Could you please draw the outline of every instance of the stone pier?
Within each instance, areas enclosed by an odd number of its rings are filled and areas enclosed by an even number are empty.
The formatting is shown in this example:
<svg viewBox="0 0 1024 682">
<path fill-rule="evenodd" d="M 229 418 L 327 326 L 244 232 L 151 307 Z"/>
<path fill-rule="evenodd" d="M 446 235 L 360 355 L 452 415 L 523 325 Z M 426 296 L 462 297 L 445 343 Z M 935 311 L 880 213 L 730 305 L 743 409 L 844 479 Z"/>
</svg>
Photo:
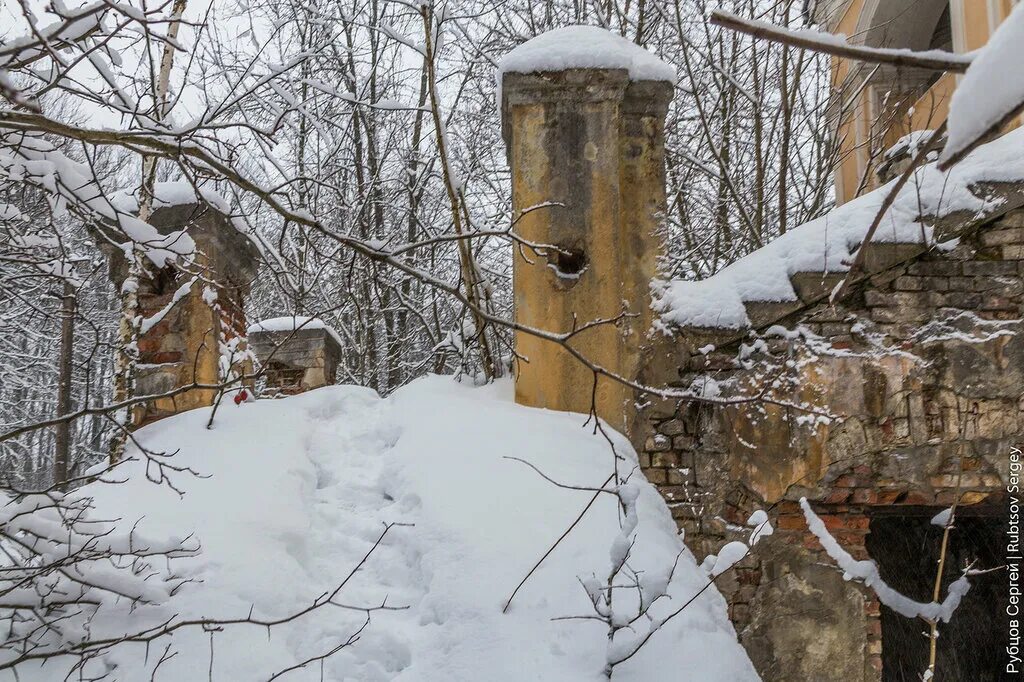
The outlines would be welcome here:
<svg viewBox="0 0 1024 682">
<path fill-rule="evenodd" d="M 251 242 L 231 225 L 227 216 L 202 202 L 158 207 L 153 212 L 148 222 L 163 235 L 185 230 L 195 243 L 197 251 L 191 263 L 170 265 L 156 271 L 151 264 L 139 287 L 138 296 L 142 327 L 138 342 L 139 355 L 136 378 L 135 395 L 161 394 L 195 383 L 212 385 L 219 383 L 230 373 L 238 375 L 251 371 L 251 361 L 246 347 L 244 302 L 256 273 L 258 254 Z M 217 391 L 213 389 L 197 388 L 139 405 L 134 409 L 132 423 L 137 427 L 180 412 L 213 404 Z M 119 288 L 127 275 L 126 261 L 118 252 L 109 253 L 111 278 Z"/>
<path fill-rule="evenodd" d="M 283 317 L 262 321 L 251 326 L 248 331 L 248 339 L 251 347 L 264 372 L 266 385 L 262 395 L 266 397 L 297 394 L 335 383 L 337 370 L 342 354 L 342 344 L 336 332 L 319 319 L 298 317 Z"/>
</svg>

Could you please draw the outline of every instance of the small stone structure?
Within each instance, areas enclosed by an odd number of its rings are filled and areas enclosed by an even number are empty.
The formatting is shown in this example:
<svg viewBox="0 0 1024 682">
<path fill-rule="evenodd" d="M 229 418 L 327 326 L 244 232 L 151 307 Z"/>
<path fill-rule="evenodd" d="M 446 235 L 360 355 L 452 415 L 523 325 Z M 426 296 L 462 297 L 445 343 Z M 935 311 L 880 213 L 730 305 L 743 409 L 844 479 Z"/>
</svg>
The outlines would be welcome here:
<svg viewBox="0 0 1024 682">
<path fill-rule="evenodd" d="M 647 478 L 660 489 L 699 562 L 732 540 L 748 540 L 747 520 L 754 510 L 767 510 L 776 528 L 745 560 L 717 580 L 740 638 L 765 682 L 916 681 L 927 652 L 922 623 L 894 614 L 860 583 L 846 581 L 809 529 L 798 500 L 805 497 L 841 545 L 857 559 L 873 558 L 886 581 L 920 601 L 929 602 L 942 530 L 928 521 L 956 501 L 963 533 L 954 532 L 948 578 L 969 558 L 988 568 L 999 565 L 1013 448 L 1024 446 L 1024 209 L 1024 183 L 982 183 L 964 190 L 984 200 L 980 211 L 906 217 L 918 239 L 866 245 L 861 271 L 838 303 L 828 303 L 843 272 L 797 272 L 788 276 L 796 300 L 744 302 L 747 325 L 739 329 L 686 327 L 646 336 L 652 318 L 642 309 L 617 328 L 607 324 L 588 331 L 573 347 L 598 364 L 647 386 L 700 391 L 708 400 L 654 398 L 598 383 L 597 413 L 632 438 Z M 632 82 L 624 69 L 571 69 L 555 72 L 503 74 L 503 126 L 511 167 L 515 212 L 555 200 L 561 210 L 536 210 L 520 218 L 516 230 L 529 243 L 556 245 L 559 252 L 517 247 L 514 259 L 516 321 L 555 332 L 618 314 L 620 300 L 648 301 L 658 213 L 664 207 L 663 116 L 671 91 L 658 83 Z M 939 668 L 946 679 L 997 679 L 998 641 L 1005 629 L 1006 572 L 978 578 L 953 622 L 942 627 Z M 519 333 L 516 400 L 527 405 L 586 412 L 591 404 L 594 374 L 556 345 Z M 935 250 L 919 240 L 925 224 L 938 242 L 959 241 L 952 250 Z"/>
<path fill-rule="evenodd" d="M 246 323 L 243 304 L 256 273 L 258 254 L 253 244 L 232 225 L 224 214 L 204 203 L 184 203 L 160 206 L 154 210 L 148 222 L 164 235 L 184 230 L 195 241 L 196 253 L 188 264 L 170 264 L 156 272 L 151 268 L 139 284 L 138 299 L 143 328 L 138 340 L 139 353 L 135 391 L 137 395 L 160 394 L 194 383 L 214 385 L 221 382 L 228 372 L 247 373 L 252 370 L 245 340 Z M 137 406 L 133 414 L 133 425 L 141 426 L 172 414 L 212 404 L 218 391 L 204 388 L 190 390 Z M 108 251 L 111 278 L 119 288 L 127 275 L 127 263 L 119 251 L 104 247 Z"/>
<path fill-rule="evenodd" d="M 280 394 L 289 395 L 301 393 L 335 383 L 338 364 L 341 359 L 342 346 L 335 332 L 322 322 L 314 318 L 300 318 L 289 317 L 268 320 L 252 325 L 248 331 L 248 340 L 256 357 L 265 371 L 266 383 L 264 394 L 269 397 Z"/>
</svg>

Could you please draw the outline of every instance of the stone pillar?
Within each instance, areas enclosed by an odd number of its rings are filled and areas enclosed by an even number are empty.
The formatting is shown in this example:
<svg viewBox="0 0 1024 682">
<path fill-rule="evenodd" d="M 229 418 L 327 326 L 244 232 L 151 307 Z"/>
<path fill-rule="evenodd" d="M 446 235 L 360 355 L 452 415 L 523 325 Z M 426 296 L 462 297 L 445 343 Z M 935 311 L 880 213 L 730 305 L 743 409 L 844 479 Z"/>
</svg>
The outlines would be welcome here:
<svg viewBox="0 0 1024 682">
<path fill-rule="evenodd" d="M 137 395 L 159 394 L 194 383 L 217 384 L 230 372 L 239 374 L 251 372 L 252 363 L 247 349 L 244 304 L 258 265 L 258 252 L 252 243 L 232 226 L 225 215 L 202 203 L 162 206 L 153 211 L 149 223 L 163 235 L 185 230 L 196 244 L 196 254 L 189 264 L 170 264 L 158 271 L 149 263 L 148 275 L 140 283 L 138 296 L 142 327 L 138 342 L 139 355 L 135 391 Z M 176 413 L 213 404 L 217 391 L 213 389 L 193 389 L 169 397 L 161 398 L 137 406 L 133 413 L 133 425 L 138 427 Z M 127 274 L 126 260 L 115 250 L 110 257 L 110 276 L 119 289 Z"/>
<path fill-rule="evenodd" d="M 665 208 L 664 121 L 672 94 L 672 83 L 657 81 L 631 81 L 626 69 L 572 69 L 529 74 L 505 73 L 502 80 L 503 131 L 512 173 L 513 204 L 517 233 L 527 242 L 559 249 L 516 247 L 513 259 L 515 317 L 521 324 L 554 332 L 568 332 L 599 319 L 617 318 L 627 306 L 630 317 L 584 330 L 571 340 L 571 346 L 592 361 L 619 375 L 635 380 L 639 371 L 641 349 L 651 325 L 650 288 L 662 242 L 657 230 Z M 581 412 L 590 410 L 594 373 L 562 348 L 520 331 L 514 339 L 518 355 L 516 401 L 526 405 Z M 603 377 L 595 395 L 599 414 L 618 429 L 627 430 L 634 391 Z M 533 210 L 520 217 L 522 210 L 546 203 L 561 204 Z"/>
<path fill-rule="evenodd" d="M 294 318 L 280 318 L 253 325 L 249 328 L 248 339 L 254 354 L 265 371 L 266 385 L 263 394 L 268 396 L 297 394 L 335 383 L 337 367 L 340 360 L 342 347 L 335 332 L 317 319 L 309 320 L 304 324 L 301 318 L 293 324 Z M 272 324 L 279 320 L 287 321 L 288 325 Z"/>
</svg>

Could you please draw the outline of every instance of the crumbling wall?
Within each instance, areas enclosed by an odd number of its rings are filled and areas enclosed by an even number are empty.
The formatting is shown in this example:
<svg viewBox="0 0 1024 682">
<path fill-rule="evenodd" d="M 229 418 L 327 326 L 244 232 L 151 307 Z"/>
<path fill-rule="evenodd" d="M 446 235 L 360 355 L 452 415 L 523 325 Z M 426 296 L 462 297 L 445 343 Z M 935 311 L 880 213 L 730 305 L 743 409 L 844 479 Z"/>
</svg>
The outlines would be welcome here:
<svg viewBox="0 0 1024 682">
<path fill-rule="evenodd" d="M 334 383 L 341 354 L 341 346 L 332 332 L 323 327 L 301 328 L 289 331 L 265 331 L 257 325 L 249 331 L 249 342 L 263 369 L 266 379 L 266 386 L 262 394 L 266 397 L 298 394 Z"/>
<path fill-rule="evenodd" d="M 229 372 L 251 375 L 252 363 L 247 351 L 244 300 L 255 276 L 258 261 L 255 247 L 231 225 L 226 216 L 204 204 L 192 203 L 161 206 L 154 211 L 149 222 L 163 235 L 185 230 L 196 244 L 196 252 L 188 263 L 171 263 L 157 271 L 150 265 L 140 281 L 137 295 L 142 327 L 137 341 L 138 355 L 135 395 L 162 395 L 195 384 L 218 385 Z M 133 426 L 141 426 L 172 414 L 212 404 L 218 392 L 212 388 L 192 388 L 139 404 L 133 411 Z M 120 287 L 127 274 L 127 264 L 121 252 L 108 248 L 111 279 Z"/>
<path fill-rule="evenodd" d="M 866 540 L 873 514 L 901 507 L 939 511 L 957 499 L 977 514 L 1001 514 L 1012 446 L 1024 444 L 1024 337 L 1019 333 L 1024 315 L 1024 211 L 1011 212 L 965 236 L 948 252 L 934 250 L 901 263 L 900 248 L 889 249 L 883 262 L 835 308 L 825 303 L 801 307 L 769 327 L 740 335 L 724 330 L 688 329 L 655 341 L 643 379 L 647 384 L 694 388 L 720 403 L 649 399 L 634 437 L 646 476 L 661 489 L 699 561 L 732 539 L 746 540 L 745 522 L 753 509 L 769 509 L 777 533 L 760 542 L 749 557 L 718 581 L 741 639 L 765 680 L 882 680 L 881 607 L 872 594 L 857 583 L 846 582 L 808 530 L 797 501 L 805 495 L 838 541 L 857 558 L 867 558 Z M 827 292 L 835 285 L 834 275 L 802 283 Z M 780 311 L 766 306 L 762 319 L 775 319 Z"/>
</svg>

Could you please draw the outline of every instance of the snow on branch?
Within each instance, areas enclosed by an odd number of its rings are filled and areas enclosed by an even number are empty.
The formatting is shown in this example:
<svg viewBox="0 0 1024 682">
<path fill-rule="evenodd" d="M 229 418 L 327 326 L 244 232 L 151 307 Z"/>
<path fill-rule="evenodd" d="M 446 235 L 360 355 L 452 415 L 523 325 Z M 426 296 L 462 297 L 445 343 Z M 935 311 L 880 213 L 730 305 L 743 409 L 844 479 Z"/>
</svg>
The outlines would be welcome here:
<svg viewBox="0 0 1024 682">
<path fill-rule="evenodd" d="M 193 277 L 179 287 L 172 296 L 170 301 L 150 317 L 144 318 L 141 322 L 139 330 L 139 334 L 145 334 L 162 321 L 168 312 L 182 299 L 190 292 L 193 285 L 198 281 L 198 277 Z"/>
<path fill-rule="evenodd" d="M 158 269 L 177 258 L 188 258 L 194 253 L 195 245 L 190 236 L 183 231 L 174 231 L 164 236 L 150 224 L 117 208 L 104 190 L 92 168 L 71 159 L 53 144 L 37 134 L 16 131 L 0 135 L 0 179 L 32 184 L 56 197 L 58 204 L 72 209 L 82 218 L 104 230 L 112 230 L 111 240 L 125 239 L 127 243 L 119 245 L 126 249 L 135 248 L 143 252 Z"/>
<path fill-rule="evenodd" d="M 881 578 L 877 565 L 872 560 L 855 560 L 835 539 L 829 532 L 824 523 L 812 509 L 806 498 L 801 498 L 800 503 L 810 530 L 817 538 L 827 553 L 844 572 L 843 576 L 845 580 L 857 579 L 872 590 L 881 603 L 907 618 L 921 618 L 930 622 L 948 622 L 971 586 L 965 574 L 949 586 L 947 597 L 940 603 L 935 602 L 923 603 L 910 599 L 890 586 Z"/>
<path fill-rule="evenodd" d="M 0 669 L 12 668 L 29 659 L 42 660 L 63 655 L 86 640 L 91 619 L 102 605 L 123 601 L 133 604 L 158 604 L 165 601 L 189 579 L 178 576 L 165 567 L 171 559 L 195 555 L 199 548 L 195 539 L 159 539 L 142 537 L 134 526 L 117 523 L 116 519 L 97 518 L 91 497 L 74 493 L 66 495 L 55 490 L 21 493 L 0 482 L 0 621 L 7 635 L 0 649 Z"/>
<path fill-rule="evenodd" d="M 744 18 L 723 10 L 716 10 L 711 13 L 709 22 L 718 26 L 755 37 L 813 51 L 866 62 L 961 73 L 967 70 L 974 56 L 970 54 L 962 55 L 939 50 L 916 51 L 898 48 L 876 48 L 850 44 L 844 35 L 830 33 L 809 29 L 789 29 L 765 21 Z"/>
<path fill-rule="evenodd" d="M 103 16 L 110 9 L 107 2 L 96 2 L 61 15 L 61 20 L 53 24 L 39 28 L 29 34 L 5 43 L 0 49 L 0 69 L 11 70 L 21 68 L 49 54 L 54 50 L 66 49 L 101 31 Z"/>
</svg>

